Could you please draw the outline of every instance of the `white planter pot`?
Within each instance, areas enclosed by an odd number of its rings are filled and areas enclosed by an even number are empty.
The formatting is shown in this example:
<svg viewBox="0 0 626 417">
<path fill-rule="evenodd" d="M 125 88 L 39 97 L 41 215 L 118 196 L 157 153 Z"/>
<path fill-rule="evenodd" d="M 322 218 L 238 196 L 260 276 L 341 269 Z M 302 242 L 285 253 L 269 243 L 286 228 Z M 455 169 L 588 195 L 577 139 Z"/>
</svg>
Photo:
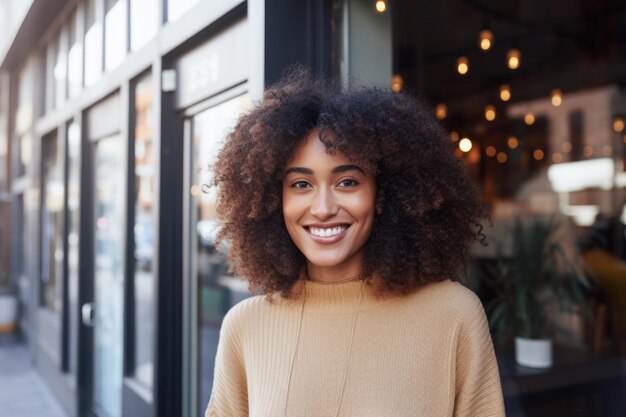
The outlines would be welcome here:
<svg viewBox="0 0 626 417">
<path fill-rule="evenodd" d="M 551 339 L 528 339 L 519 337 L 515 337 L 515 348 L 516 360 L 519 365 L 535 368 L 548 368 L 552 366 L 553 362 L 553 347 Z"/>
<path fill-rule="evenodd" d="M 16 323 L 17 317 L 17 296 L 13 294 L 0 294 L 0 329 L 5 328 L 10 328 Z"/>
</svg>

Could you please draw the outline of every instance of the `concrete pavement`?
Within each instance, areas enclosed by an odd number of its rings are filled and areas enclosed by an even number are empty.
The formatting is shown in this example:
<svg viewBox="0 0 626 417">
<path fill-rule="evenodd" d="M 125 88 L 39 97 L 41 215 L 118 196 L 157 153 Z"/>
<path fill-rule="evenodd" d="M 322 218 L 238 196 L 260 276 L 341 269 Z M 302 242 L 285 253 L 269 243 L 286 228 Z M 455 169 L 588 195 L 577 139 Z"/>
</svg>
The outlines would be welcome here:
<svg viewBox="0 0 626 417">
<path fill-rule="evenodd" d="M 68 417 L 35 369 L 28 356 L 25 346 L 8 335 L 0 335 L 0 374 L 0 417 Z"/>
</svg>

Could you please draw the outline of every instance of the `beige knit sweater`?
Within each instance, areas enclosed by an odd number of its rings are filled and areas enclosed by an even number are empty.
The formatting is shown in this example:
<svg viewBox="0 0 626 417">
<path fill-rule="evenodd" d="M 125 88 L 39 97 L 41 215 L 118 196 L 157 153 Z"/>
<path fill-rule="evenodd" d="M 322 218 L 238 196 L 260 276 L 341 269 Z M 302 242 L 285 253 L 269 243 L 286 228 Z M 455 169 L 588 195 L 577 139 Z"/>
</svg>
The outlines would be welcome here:
<svg viewBox="0 0 626 417">
<path fill-rule="evenodd" d="M 206 417 L 333 417 L 341 396 L 342 379 L 346 373 L 346 382 L 339 415 L 343 417 L 372 417 L 505 416 L 498 370 L 483 308 L 478 298 L 461 284 L 445 281 L 427 285 L 407 297 L 377 298 L 369 287 L 358 281 L 330 286 L 306 281 L 304 310 L 302 314 L 302 297 L 296 300 L 280 300 L 272 304 L 263 297 L 254 297 L 241 302 L 228 313 L 224 321 L 217 356 L 213 390 Z M 352 329 L 361 291 L 363 296 L 356 323 L 352 351 L 348 354 Z M 289 375 L 295 349 L 296 354 L 290 383 Z M 301 317 L 300 340 L 296 343 Z"/>
</svg>

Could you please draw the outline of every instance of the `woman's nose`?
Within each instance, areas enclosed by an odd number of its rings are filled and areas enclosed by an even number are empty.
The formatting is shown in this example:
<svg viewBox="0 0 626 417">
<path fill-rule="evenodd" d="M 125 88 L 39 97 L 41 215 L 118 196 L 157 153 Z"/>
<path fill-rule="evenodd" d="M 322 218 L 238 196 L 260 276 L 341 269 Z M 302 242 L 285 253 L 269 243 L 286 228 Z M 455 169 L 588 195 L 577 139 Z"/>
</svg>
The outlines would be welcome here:
<svg viewBox="0 0 626 417">
<path fill-rule="evenodd" d="M 325 219 L 332 216 L 336 214 L 337 208 L 336 202 L 334 197 L 332 191 L 324 189 L 320 189 L 315 195 L 314 199 L 311 206 L 311 214 L 321 219 Z"/>
</svg>

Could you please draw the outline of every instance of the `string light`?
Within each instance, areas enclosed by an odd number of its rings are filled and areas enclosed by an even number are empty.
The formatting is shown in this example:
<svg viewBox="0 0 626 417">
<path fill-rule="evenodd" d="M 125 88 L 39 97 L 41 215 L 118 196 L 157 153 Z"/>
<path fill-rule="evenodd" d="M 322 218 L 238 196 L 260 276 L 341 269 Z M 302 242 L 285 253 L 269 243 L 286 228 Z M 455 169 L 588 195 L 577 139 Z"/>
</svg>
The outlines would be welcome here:
<svg viewBox="0 0 626 417">
<path fill-rule="evenodd" d="M 459 74 L 464 75 L 469 71 L 469 61 L 466 56 L 462 56 L 457 59 L 457 70 Z"/>
<path fill-rule="evenodd" d="M 507 84 L 502 84 L 499 89 L 499 96 L 502 101 L 509 101 L 511 97 L 511 93 L 510 86 Z"/>
<path fill-rule="evenodd" d="M 487 29 L 483 29 L 479 34 L 479 45 L 482 50 L 485 51 L 489 50 L 491 48 L 493 41 L 493 34 L 491 30 Z"/>
<path fill-rule="evenodd" d="M 559 89 L 553 89 L 551 92 L 551 102 L 554 107 L 557 107 L 561 105 L 562 101 L 562 91 Z"/>
<path fill-rule="evenodd" d="M 564 142 L 561 147 L 563 152 L 567 153 L 571 152 L 572 148 L 572 146 L 570 142 Z"/>
<path fill-rule="evenodd" d="M 537 149 L 533 152 L 533 156 L 535 160 L 539 161 L 543 159 L 544 157 L 544 153 L 541 149 Z"/>
<path fill-rule="evenodd" d="M 504 152 L 499 152 L 496 157 L 497 161 L 501 163 L 505 163 L 507 161 L 508 157 L 506 153 Z"/>
<path fill-rule="evenodd" d="M 589 145 L 587 145 L 583 147 L 583 154 L 585 157 L 589 157 L 593 155 L 593 148 Z"/>
<path fill-rule="evenodd" d="M 391 85 L 391 87 L 392 91 L 397 93 L 401 91 L 403 87 L 404 83 L 402 75 L 396 74 L 392 76 Z"/>
<path fill-rule="evenodd" d="M 487 121 L 491 121 L 495 120 L 496 116 L 496 110 L 494 106 L 492 105 L 487 105 L 485 108 L 484 112 L 485 118 Z"/>
<path fill-rule="evenodd" d="M 519 143 L 518 139 L 514 136 L 510 136 L 507 141 L 507 144 L 510 149 L 515 149 L 518 147 Z"/>
<path fill-rule="evenodd" d="M 614 119 L 613 124 L 613 129 L 616 133 L 620 133 L 623 131 L 624 131 L 625 126 L 625 122 L 623 118 L 619 117 L 618 117 Z"/>
<path fill-rule="evenodd" d="M 450 138 L 453 142 L 457 142 L 459 140 L 459 136 L 458 132 L 454 131 L 453 131 L 451 132 L 450 133 Z"/>
<path fill-rule="evenodd" d="M 518 69 L 521 63 L 521 53 L 518 49 L 512 48 L 507 53 L 507 66 L 512 70 Z"/>
<path fill-rule="evenodd" d="M 528 113 L 524 116 L 524 120 L 525 124 L 529 126 L 534 124 L 535 122 L 535 118 L 534 114 L 530 113 Z"/>
<path fill-rule="evenodd" d="M 377 12 L 381 13 L 385 12 L 385 11 L 387 7 L 386 2 L 382 0 L 378 0 L 375 5 L 376 9 Z"/>
<path fill-rule="evenodd" d="M 473 145 L 470 139 L 466 137 L 463 137 L 459 142 L 459 148 L 461 151 L 466 153 L 470 151 L 471 150 Z"/>
<path fill-rule="evenodd" d="M 443 120 L 444 119 L 447 117 L 447 107 L 444 103 L 441 103 L 437 104 L 435 111 L 436 116 L 439 120 Z"/>
<path fill-rule="evenodd" d="M 491 145 L 490 145 L 486 148 L 485 152 L 487 156 L 492 157 L 496 155 L 497 151 L 495 147 Z"/>
<path fill-rule="evenodd" d="M 562 154 L 557 152 L 552 155 L 552 160 L 554 163 L 558 163 L 562 162 L 563 158 Z"/>
</svg>

